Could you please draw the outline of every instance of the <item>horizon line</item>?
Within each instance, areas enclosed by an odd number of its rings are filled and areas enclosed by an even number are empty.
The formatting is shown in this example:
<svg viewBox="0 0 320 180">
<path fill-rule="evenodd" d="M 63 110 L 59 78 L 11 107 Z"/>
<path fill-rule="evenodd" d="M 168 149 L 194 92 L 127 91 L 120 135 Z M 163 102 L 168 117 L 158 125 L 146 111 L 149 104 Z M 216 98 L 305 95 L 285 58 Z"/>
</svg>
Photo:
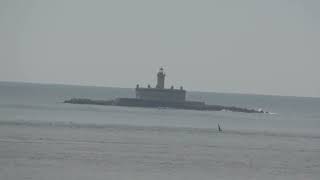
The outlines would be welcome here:
<svg viewBox="0 0 320 180">
<path fill-rule="evenodd" d="M 95 85 L 71 83 L 72 84 L 65 83 L 61 83 L 45 82 L 27 81 L 17 81 L 13 80 L 13 81 L 0 80 L 0 83 L 16 83 L 40 85 L 52 85 L 71 86 L 92 87 L 111 88 L 133 89 L 136 89 L 133 87 L 125 87 L 111 86 Z M 197 90 L 191 89 L 187 90 L 185 89 L 188 93 L 188 91 L 191 92 L 210 93 L 226 94 L 243 95 L 251 95 L 266 96 L 283 97 L 287 97 L 306 98 L 320 98 L 320 96 L 307 96 L 289 95 L 272 94 L 254 93 L 250 93 L 232 92 L 221 92 L 205 90 Z"/>
</svg>

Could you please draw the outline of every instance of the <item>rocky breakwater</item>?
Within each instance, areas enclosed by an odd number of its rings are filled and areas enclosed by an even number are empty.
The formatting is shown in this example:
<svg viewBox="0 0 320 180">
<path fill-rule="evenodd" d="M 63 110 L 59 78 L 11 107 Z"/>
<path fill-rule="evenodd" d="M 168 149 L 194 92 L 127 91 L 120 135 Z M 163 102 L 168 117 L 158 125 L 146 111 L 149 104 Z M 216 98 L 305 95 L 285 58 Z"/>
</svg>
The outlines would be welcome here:
<svg viewBox="0 0 320 180">
<path fill-rule="evenodd" d="M 112 100 L 95 100 L 84 98 L 71 98 L 73 99 L 65 100 L 64 103 L 75 104 L 84 104 L 95 105 L 116 106 L 138 107 L 154 108 L 157 107 L 162 107 L 180 109 L 192 110 L 213 111 L 229 111 L 233 112 L 254 113 L 269 113 L 269 112 L 261 110 L 231 106 L 213 105 L 208 105 L 204 103 L 198 105 L 194 105 L 190 106 L 190 102 L 189 104 L 187 100 L 186 103 L 169 103 L 150 101 L 146 101 L 138 99 L 132 98 L 128 98 L 124 99 L 127 101 L 119 101 L 118 99 Z"/>
<path fill-rule="evenodd" d="M 86 98 L 71 98 L 73 99 L 65 100 L 64 103 L 75 104 L 84 104 L 99 105 L 113 105 L 114 103 L 114 101 L 112 100 L 93 100 Z"/>
</svg>

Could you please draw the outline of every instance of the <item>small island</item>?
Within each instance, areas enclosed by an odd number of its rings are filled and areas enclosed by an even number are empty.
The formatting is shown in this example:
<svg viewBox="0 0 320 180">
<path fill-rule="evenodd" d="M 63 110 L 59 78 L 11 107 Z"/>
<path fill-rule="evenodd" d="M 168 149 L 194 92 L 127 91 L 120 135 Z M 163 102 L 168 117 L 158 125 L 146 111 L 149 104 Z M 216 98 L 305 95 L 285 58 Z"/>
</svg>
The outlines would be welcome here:
<svg viewBox="0 0 320 180">
<path fill-rule="evenodd" d="M 118 106 L 137 107 L 156 108 L 170 108 L 191 110 L 214 111 L 230 111 L 234 112 L 255 113 L 269 113 L 262 110 L 257 110 L 253 109 L 230 106 L 214 105 L 208 105 L 204 102 L 196 101 L 186 101 L 186 92 L 181 85 L 180 89 L 175 89 L 172 85 L 169 89 L 165 88 L 165 74 L 163 68 L 161 68 L 157 74 L 157 84 L 155 88 L 151 88 L 150 84 L 146 88 L 142 88 L 138 84 L 135 89 L 136 94 L 136 98 L 118 98 L 110 100 L 95 100 L 83 98 L 74 98 L 64 101 L 64 103 L 77 104 L 86 104 L 99 105 Z"/>
</svg>

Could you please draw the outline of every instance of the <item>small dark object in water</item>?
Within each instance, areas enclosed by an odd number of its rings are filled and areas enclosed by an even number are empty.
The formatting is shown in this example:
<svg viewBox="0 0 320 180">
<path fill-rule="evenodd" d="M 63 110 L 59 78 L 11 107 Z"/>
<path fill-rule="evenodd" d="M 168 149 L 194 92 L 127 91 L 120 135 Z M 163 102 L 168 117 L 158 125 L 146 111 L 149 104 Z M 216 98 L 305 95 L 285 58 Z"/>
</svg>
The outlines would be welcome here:
<svg viewBox="0 0 320 180">
<path fill-rule="evenodd" d="M 222 130 L 219 124 L 218 125 L 218 131 L 221 132 L 222 132 Z"/>
</svg>

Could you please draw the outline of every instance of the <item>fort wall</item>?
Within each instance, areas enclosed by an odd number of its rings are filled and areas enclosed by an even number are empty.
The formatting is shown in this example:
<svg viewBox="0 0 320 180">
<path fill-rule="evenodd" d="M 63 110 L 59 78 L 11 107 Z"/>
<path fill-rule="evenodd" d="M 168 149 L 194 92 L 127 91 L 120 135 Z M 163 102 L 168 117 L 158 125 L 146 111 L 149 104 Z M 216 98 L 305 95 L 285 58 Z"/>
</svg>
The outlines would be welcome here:
<svg viewBox="0 0 320 180">
<path fill-rule="evenodd" d="M 136 88 L 136 98 L 139 99 L 146 100 L 159 101 L 178 102 L 184 102 L 186 99 L 186 92 L 185 90 L 169 89 L 148 88 Z"/>
</svg>

